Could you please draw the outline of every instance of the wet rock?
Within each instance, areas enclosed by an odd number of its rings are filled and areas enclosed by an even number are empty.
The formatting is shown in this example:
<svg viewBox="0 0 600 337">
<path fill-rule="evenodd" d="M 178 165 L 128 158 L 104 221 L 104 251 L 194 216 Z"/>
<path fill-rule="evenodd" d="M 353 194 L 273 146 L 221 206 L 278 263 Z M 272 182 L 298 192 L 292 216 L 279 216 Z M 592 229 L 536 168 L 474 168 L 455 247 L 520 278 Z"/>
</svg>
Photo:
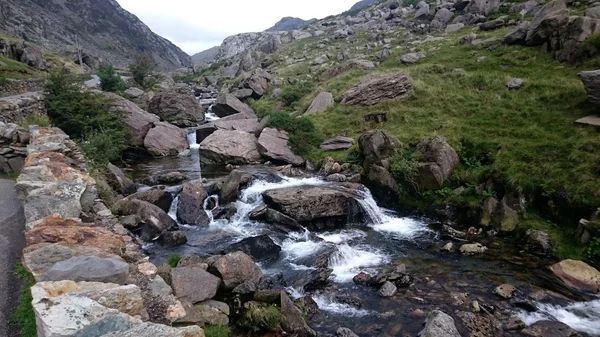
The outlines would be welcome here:
<svg viewBox="0 0 600 337">
<path fill-rule="evenodd" d="M 276 162 L 281 162 L 299 166 L 304 163 L 304 159 L 293 152 L 289 143 L 289 134 L 285 131 L 269 128 L 265 128 L 260 135 L 258 142 L 258 151 L 264 156 Z"/>
<path fill-rule="evenodd" d="M 253 134 L 248 133 L 241 131 L 233 131 L 217 130 L 200 143 L 200 152 L 201 162 L 207 164 L 250 164 L 259 162 L 261 159 L 261 155 L 259 151 L 258 141 Z"/>
<path fill-rule="evenodd" d="M 386 100 L 407 98 L 414 94 L 414 90 L 411 79 L 405 74 L 401 72 L 381 75 L 371 75 L 364 78 L 355 86 L 344 93 L 341 102 L 344 105 L 353 105 L 368 106 L 376 104 Z"/>
<path fill-rule="evenodd" d="M 158 241 L 160 245 L 166 248 L 170 248 L 177 247 L 183 245 L 187 243 L 187 236 L 184 232 L 180 231 L 169 231 L 164 233 L 159 237 Z"/>
<path fill-rule="evenodd" d="M 77 256 L 64 261 L 59 262 L 53 265 L 40 279 L 42 281 L 56 281 L 69 280 L 77 282 L 84 281 L 124 284 L 129 274 L 129 265 L 121 260 L 106 258 L 101 258 L 93 256 Z"/>
<path fill-rule="evenodd" d="M 241 170 L 236 169 L 231 172 L 228 176 L 223 185 L 220 192 L 220 199 L 221 203 L 225 204 L 237 200 L 238 191 L 243 188 L 253 180 L 253 176 Z"/>
<path fill-rule="evenodd" d="M 275 260 L 278 258 L 281 251 L 281 247 L 274 243 L 272 239 L 267 235 L 261 235 L 261 236 L 246 238 L 236 243 L 229 246 L 226 251 L 231 252 L 241 251 L 250 256 L 256 261 L 270 261 Z"/>
<path fill-rule="evenodd" d="M 568 287 L 574 290 L 594 294 L 600 293 L 600 272 L 596 269 L 581 261 L 571 260 L 564 260 L 551 266 L 550 269 L 554 275 L 558 278 Z"/>
<path fill-rule="evenodd" d="M 317 336 L 316 332 L 308 326 L 306 322 L 303 317 L 302 311 L 297 307 L 294 304 L 286 293 L 283 290 L 281 293 L 281 311 L 282 315 L 281 324 L 281 328 L 286 332 L 290 334 L 296 335 L 300 337 L 312 337 Z"/>
<path fill-rule="evenodd" d="M 552 241 L 548 233 L 539 230 L 529 229 L 526 233 L 526 241 L 525 250 L 530 253 L 536 255 L 544 257 L 548 257 L 553 256 L 553 248 Z"/>
<path fill-rule="evenodd" d="M 171 124 L 163 122 L 154 123 L 154 127 L 149 130 L 144 140 L 144 146 L 148 151 L 148 152 L 154 156 L 175 156 L 189 148 L 189 143 L 187 139 L 187 136 L 183 130 Z"/>
<path fill-rule="evenodd" d="M 187 179 L 188 179 L 183 173 L 176 171 L 173 172 L 163 173 L 150 176 L 143 179 L 141 181 L 142 184 L 150 186 L 161 185 L 168 185 L 170 186 L 179 184 Z"/>
<path fill-rule="evenodd" d="M 447 239 L 451 239 L 459 241 L 466 241 L 468 238 L 468 233 L 461 231 L 459 231 L 447 225 L 443 225 L 441 230 L 442 236 L 443 238 Z"/>
<path fill-rule="evenodd" d="M 386 281 L 381 287 L 378 291 L 378 295 L 382 297 L 390 297 L 394 296 L 397 291 L 397 287 L 392 283 L 388 281 Z"/>
<path fill-rule="evenodd" d="M 372 165 L 367 176 L 367 185 L 377 199 L 385 205 L 392 205 L 398 202 L 399 198 L 398 184 L 390 172 L 386 169 L 378 165 Z"/>
<path fill-rule="evenodd" d="M 160 186 L 145 191 L 137 192 L 127 197 L 128 201 L 134 199 L 144 201 L 152 204 L 162 209 L 163 211 L 168 212 L 173 201 L 173 197 L 171 193 L 167 191 L 164 186 Z"/>
<path fill-rule="evenodd" d="M 446 179 L 450 176 L 453 171 L 459 164 L 459 157 L 455 150 L 446 142 L 445 138 L 437 137 L 423 139 L 417 146 L 416 151 L 421 155 L 419 159 L 421 163 L 419 167 L 420 182 L 423 187 L 432 190 L 437 190 L 442 188 Z"/>
<path fill-rule="evenodd" d="M 397 287 L 404 288 L 409 286 L 413 283 L 413 278 L 407 273 L 405 264 L 392 264 L 379 272 L 373 277 L 369 279 L 368 283 L 372 286 L 380 286 L 387 282 L 391 282 Z"/>
<path fill-rule="evenodd" d="M 188 86 L 182 86 L 178 85 L 162 91 L 155 95 L 148 105 L 149 112 L 158 116 L 163 120 L 180 127 L 191 127 L 196 125 L 204 120 L 204 113 L 193 94 Z"/>
<path fill-rule="evenodd" d="M 362 307 L 362 303 L 360 299 L 360 298 L 352 296 L 338 295 L 335 296 L 335 301 L 352 306 L 357 308 L 361 308 Z"/>
<path fill-rule="evenodd" d="M 494 293 L 496 295 L 505 299 L 509 299 L 513 297 L 514 293 L 516 292 L 516 288 L 513 286 L 509 284 L 503 284 L 495 288 Z"/>
<path fill-rule="evenodd" d="M 249 106 L 242 102 L 234 96 L 230 94 L 219 97 L 213 106 L 212 111 L 215 114 L 219 117 L 225 117 L 236 114 L 241 113 L 253 115 L 256 113 L 252 110 Z"/>
<path fill-rule="evenodd" d="M 417 53 L 410 53 L 404 54 L 400 57 L 400 61 L 405 64 L 413 64 L 426 57 L 425 53 L 419 52 Z"/>
<path fill-rule="evenodd" d="M 136 188 L 132 181 L 128 178 L 124 174 L 121 169 L 110 163 L 107 166 L 108 180 L 110 187 L 119 193 L 126 196 L 136 192 Z"/>
<path fill-rule="evenodd" d="M 438 310 L 433 310 L 435 311 L 430 312 L 426 318 L 425 327 L 419 334 L 420 337 L 461 337 L 455 325 L 454 319 L 448 315 L 443 312 Z"/>
<path fill-rule="evenodd" d="M 232 290 L 237 286 L 247 281 L 258 281 L 262 276 L 262 271 L 249 256 L 242 252 L 235 252 L 219 257 L 214 264 L 213 263 L 210 270 L 221 277 L 223 281 L 223 285 L 226 290 Z"/>
<path fill-rule="evenodd" d="M 326 181 L 333 182 L 345 182 L 347 181 L 347 177 L 345 175 L 338 173 L 334 174 L 332 174 L 327 176 L 325 179 Z"/>
<path fill-rule="evenodd" d="M 268 207 L 265 214 L 265 222 L 269 223 L 269 224 L 277 226 L 285 232 L 296 231 L 300 232 L 305 229 L 294 219 L 280 212 L 274 210 Z"/>
<path fill-rule="evenodd" d="M 589 71 L 584 71 L 578 74 L 583 83 L 588 97 L 589 102 L 596 105 L 600 105 L 600 68 L 599 70 Z"/>
<path fill-rule="evenodd" d="M 327 109 L 335 104 L 335 102 L 332 94 L 328 92 L 320 92 L 315 98 L 312 102 L 309 107 L 306 111 L 307 114 L 312 113 L 323 112 L 327 110 Z"/>
<path fill-rule="evenodd" d="M 336 332 L 337 337 L 359 337 L 351 330 L 346 328 L 340 327 Z"/>
<path fill-rule="evenodd" d="M 213 298 L 216 294 L 222 281 L 217 277 L 209 273 L 202 268 L 198 267 L 188 267 L 178 268 L 180 267 L 171 269 L 171 282 L 175 296 L 180 299 L 184 300 L 193 304 Z"/>
<path fill-rule="evenodd" d="M 522 330 L 521 333 L 526 336 L 535 337 L 544 337 L 548 336 L 557 337 L 579 337 L 583 336 L 576 331 L 572 329 L 567 325 L 563 323 L 554 321 L 540 321 Z"/>
<path fill-rule="evenodd" d="M 483 315 L 479 315 L 471 312 L 466 312 L 462 311 L 457 313 L 457 317 L 458 316 L 469 333 L 468 336 L 499 336 L 503 335 L 502 330 L 498 321 L 491 315 L 487 316 Z"/>
<path fill-rule="evenodd" d="M 131 230 L 140 231 L 139 236 L 146 241 L 150 241 L 155 239 L 168 230 L 177 227 L 177 223 L 164 211 L 159 207 L 144 201 L 134 199 L 130 200 L 124 199 L 114 204 L 112 210 L 114 214 L 125 215 L 136 215 L 140 222 L 139 222 L 135 228 L 130 228 Z"/>
<path fill-rule="evenodd" d="M 466 255 L 474 255 L 483 254 L 486 250 L 487 252 L 487 247 L 486 247 L 479 243 L 474 243 L 472 244 L 466 244 L 461 246 L 459 250 L 461 254 Z"/>
<path fill-rule="evenodd" d="M 440 250 L 440 251 L 445 252 L 450 252 L 454 251 L 454 244 L 451 242 L 447 242 Z"/>
<path fill-rule="evenodd" d="M 301 306 L 302 304 L 304 314 L 309 318 L 315 315 L 320 313 L 320 310 L 317 304 L 311 296 L 306 295 L 300 299 Z"/>
<path fill-rule="evenodd" d="M 180 223 L 191 225 L 204 226 L 208 226 L 210 222 L 207 212 L 204 209 L 204 203 L 208 195 L 203 186 L 202 180 L 194 180 L 185 183 L 179 197 L 179 201 L 177 209 L 177 217 Z"/>
<path fill-rule="evenodd" d="M 292 275 L 289 278 L 288 282 L 290 286 L 303 289 L 306 291 L 309 291 L 321 288 L 326 285 L 329 278 L 333 272 L 333 269 L 322 268 L 318 269 L 303 270 L 297 271 Z"/>
</svg>

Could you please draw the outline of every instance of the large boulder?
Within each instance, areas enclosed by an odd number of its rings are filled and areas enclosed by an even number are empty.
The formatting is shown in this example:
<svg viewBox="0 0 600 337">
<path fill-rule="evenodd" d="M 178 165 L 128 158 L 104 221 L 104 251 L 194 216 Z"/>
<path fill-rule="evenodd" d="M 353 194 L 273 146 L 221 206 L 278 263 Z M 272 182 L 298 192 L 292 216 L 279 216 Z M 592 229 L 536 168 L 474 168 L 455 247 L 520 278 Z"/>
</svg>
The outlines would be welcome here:
<svg viewBox="0 0 600 337">
<path fill-rule="evenodd" d="M 146 190 L 137 192 L 127 197 L 129 199 L 135 199 L 145 201 L 157 206 L 163 210 L 163 211 L 168 212 L 173 201 L 173 197 L 171 193 L 163 186 L 159 186 Z"/>
<path fill-rule="evenodd" d="M 266 71 L 262 69 L 257 69 L 248 77 L 242 82 L 242 86 L 251 90 L 251 96 L 256 99 L 260 98 L 264 95 L 267 88 L 269 84 L 273 79 L 271 74 Z"/>
<path fill-rule="evenodd" d="M 418 144 L 416 150 L 420 155 L 420 161 L 421 163 L 419 167 L 420 183 L 424 188 L 432 190 L 437 190 L 442 188 L 445 181 L 459 164 L 459 157 L 455 150 L 448 144 L 444 138 L 436 137 L 431 138 L 426 138 Z"/>
<path fill-rule="evenodd" d="M 471 0 L 469 4 L 465 10 L 466 12 L 479 15 L 488 16 L 497 10 L 500 6 L 500 0 Z"/>
<path fill-rule="evenodd" d="M 359 138 L 359 147 L 362 155 L 365 159 L 367 166 L 378 163 L 386 159 L 392 158 L 400 154 L 401 148 L 401 144 L 399 140 L 391 135 L 387 131 L 378 129 L 379 130 L 372 130 L 364 132 Z"/>
<path fill-rule="evenodd" d="M 385 100 L 396 99 L 401 99 L 409 97 L 414 94 L 414 90 L 411 79 L 405 74 L 401 72 L 395 72 L 397 73 L 374 75 L 368 76 L 360 81 L 357 85 L 345 92 L 342 99 L 342 104 L 347 105 L 356 105 L 367 106 L 376 104 Z"/>
<path fill-rule="evenodd" d="M 213 298 L 216 294 L 221 284 L 221 280 L 217 277 L 209 273 L 201 267 L 192 266 L 190 267 L 173 268 L 171 271 L 171 282 L 175 296 L 180 299 L 184 300 L 193 304 Z"/>
<path fill-rule="evenodd" d="M 298 221 L 303 224 L 320 226 L 323 225 L 335 225 L 339 223 L 344 223 L 349 219 L 361 218 L 362 214 L 361 208 L 355 198 L 354 192 L 359 189 L 363 189 L 362 185 L 356 184 L 345 184 L 340 185 L 336 188 L 325 186 L 312 186 L 294 187 L 270 190 L 263 193 L 263 198 L 268 206 Z"/>
<path fill-rule="evenodd" d="M 600 293 L 600 272 L 596 269 L 581 261 L 573 260 L 564 260 L 551 266 L 550 269 L 554 275 L 558 278 L 568 287 L 576 291 L 594 294 Z"/>
<path fill-rule="evenodd" d="M 233 131 L 217 130 L 201 142 L 200 147 L 200 159 L 202 163 L 209 164 L 248 164 L 260 162 L 261 156 L 259 149 L 258 142 L 254 135 L 243 131 Z"/>
<path fill-rule="evenodd" d="M 447 23 L 451 21 L 454 15 L 453 12 L 446 8 L 440 8 L 436 13 L 430 25 L 430 29 L 432 30 L 436 30 L 441 29 L 445 27 Z"/>
<path fill-rule="evenodd" d="M 220 257 L 212 264 L 211 271 L 220 276 L 223 281 L 223 285 L 226 290 L 231 290 L 243 283 L 248 281 L 255 282 L 259 281 L 262 276 L 262 272 L 260 268 L 249 256 L 242 252 L 234 252 Z"/>
<path fill-rule="evenodd" d="M 367 176 L 367 185 L 370 189 L 375 197 L 385 205 L 393 205 L 398 202 L 399 192 L 397 182 L 388 170 L 378 165 L 372 165 Z"/>
<path fill-rule="evenodd" d="M 149 130 L 154 127 L 154 123 L 158 123 L 161 119 L 157 116 L 149 113 L 143 110 L 136 104 L 120 96 L 113 93 L 102 92 L 102 94 L 110 100 L 111 104 L 110 111 L 116 111 L 124 113 L 124 124 L 126 125 L 129 132 L 128 142 L 130 146 L 140 147 L 144 147 L 144 140 Z"/>
<path fill-rule="evenodd" d="M 20 55 L 18 61 L 27 64 L 27 65 L 36 69 L 43 70 L 47 70 L 47 63 L 43 53 L 41 49 L 37 46 L 33 44 L 23 42 L 19 49 Z"/>
<path fill-rule="evenodd" d="M 201 180 L 193 180 L 185 183 L 179 196 L 179 201 L 177 209 L 177 217 L 180 222 L 189 225 L 208 226 L 210 222 L 208 215 L 204 208 L 204 202 L 208 196 L 208 194 L 204 188 Z"/>
<path fill-rule="evenodd" d="M 415 53 L 410 53 L 404 54 L 400 56 L 400 61 L 405 64 L 413 64 L 426 57 L 425 53 L 419 52 L 413 52 Z"/>
<path fill-rule="evenodd" d="M 482 209 L 482 216 L 480 224 L 484 226 L 490 226 L 504 232 L 511 232 L 516 229 L 520 221 L 520 217 L 519 213 L 508 205 L 505 197 L 500 202 L 494 198 L 490 197 L 484 201 Z"/>
<path fill-rule="evenodd" d="M 346 150 L 354 146 L 354 139 L 353 139 L 349 137 L 342 136 L 339 136 L 325 140 L 320 146 L 320 149 L 323 150 L 329 151 L 342 150 Z"/>
<path fill-rule="evenodd" d="M 134 226 L 128 229 L 136 231 L 140 231 L 140 235 L 143 240 L 148 241 L 155 239 L 168 230 L 176 228 L 177 224 L 168 214 L 159 207 L 145 201 L 133 199 L 123 199 L 115 204 L 113 207 L 113 213 L 126 216 L 129 215 L 135 215 L 139 221 L 131 226 Z"/>
<path fill-rule="evenodd" d="M 135 193 L 136 189 L 135 185 L 129 178 L 125 176 L 121 169 L 110 163 L 107 166 L 108 182 L 111 188 L 121 194 L 125 196 Z"/>
<path fill-rule="evenodd" d="M 228 252 L 235 252 L 240 251 L 250 256 L 257 261 L 266 261 L 275 260 L 278 258 L 281 251 L 281 247 L 274 243 L 274 241 L 267 235 L 261 235 L 261 236 L 246 238 L 234 244 L 230 245 L 227 249 Z"/>
<path fill-rule="evenodd" d="M 171 124 L 163 122 L 154 123 L 154 127 L 149 130 L 144 140 L 144 146 L 148 151 L 148 152 L 154 156 L 175 156 L 189 148 L 189 143 L 187 139 L 187 136 L 183 130 Z"/>
<path fill-rule="evenodd" d="M 155 96 L 151 101 L 148 107 L 149 112 L 155 114 L 165 121 L 180 127 L 191 127 L 196 125 L 204 120 L 204 112 L 196 100 L 191 90 L 188 86 L 182 86 L 178 85 L 166 90 L 162 91 Z"/>
<path fill-rule="evenodd" d="M 569 20 L 569 11 L 564 0 L 554 0 L 543 6 L 543 8 L 533 17 L 526 36 L 526 41 L 527 45 L 541 45 L 559 37 L 559 31 Z"/>
<path fill-rule="evenodd" d="M 280 306 L 282 315 L 281 324 L 281 328 L 290 335 L 301 337 L 314 337 L 318 335 L 305 321 L 303 312 L 299 309 L 284 291 L 281 291 L 280 298 Z"/>
<path fill-rule="evenodd" d="M 237 114 L 241 116 L 231 115 L 228 117 L 244 117 L 239 119 L 231 119 L 223 118 L 210 123 L 205 124 L 196 129 L 196 141 L 200 143 L 217 130 L 229 130 L 227 131 L 236 130 L 251 133 L 258 136 L 264 127 L 264 126 L 255 115 Z"/>
<path fill-rule="evenodd" d="M 600 34 L 600 19 L 597 19 L 584 16 L 573 16 L 575 17 L 570 17 L 568 23 L 560 28 L 560 46 L 561 50 L 556 54 L 559 61 L 573 64 L 585 57 L 594 57 L 600 53 L 600 48 L 592 45 L 594 44 L 588 43 L 584 48 L 584 44 L 591 37 Z"/>
<path fill-rule="evenodd" d="M 426 320 L 424 329 L 419 333 L 419 337 L 461 337 L 455 325 L 454 319 L 450 316 L 439 310 L 434 310 L 428 314 Z"/>
<path fill-rule="evenodd" d="M 258 142 L 258 149 L 261 154 L 277 163 L 282 163 L 280 162 L 291 164 L 298 167 L 304 163 L 304 159 L 300 156 L 296 155 L 292 150 L 289 143 L 289 136 L 287 132 L 282 130 L 278 130 L 273 128 L 265 128 L 260 135 Z"/>
<path fill-rule="evenodd" d="M 505 35 L 503 38 L 503 43 L 511 45 L 514 44 L 524 43 L 529 29 L 530 23 L 529 21 L 523 21 L 513 30 Z"/>
<path fill-rule="evenodd" d="M 224 117 L 240 113 L 250 114 L 254 115 L 254 112 L 249 106 L 242 102 L 233 95 L 228 94 L 220 97 L 219 96 L 212 108 L 212 112 L 219 117 Z"/>
<path fill-rule="evenodd" d="M 597 105 L 600 105 L 600 69 L 592 71 L 584 71 L 578 74 L 583 83 L 590 103 Z"/>
<path fill-rule="evenodd" d="M 64 261 L 58 262 L 45 272 L 40 279 L 42 281 L 59 281 L 68 280 L 78 282 L 82 281 L 93 282 L 99 282 L 121 284 L 125 284 L 129 273 L 129 265 L 121 260 L 109 258 L 103 258 L 92 256 L 76 256 Z"/>
<path fill-rule="evenodd" d="M 219 195 L 221 203 L 225 204 L 227 203 L 234 202 L 237 198 L 239 190 L 245 186 L 253 180 L 252 175 L 241 170 L 236 169 L 232 171 L 224 182 Z"/>
<path fill-rule="evenodd" d="M 429 16 L 429 8 L 430 10 L 429 4 L 424 1 L 420 1 L 417 5 L 416 7 L 417 11 L 415 13 L 414 18 L 418 20 L 424 20 L 428 18 Z"/>
<path fill-rule="evenodd" d="M 311 103 L 309 107 L 306 111 L 306 113 L 310 113 L 323 112 L 327 110 L 327 109 L 335 104 L 335 102 L 332 94 L 328 92 L 320 92 Z"/>
</svg>

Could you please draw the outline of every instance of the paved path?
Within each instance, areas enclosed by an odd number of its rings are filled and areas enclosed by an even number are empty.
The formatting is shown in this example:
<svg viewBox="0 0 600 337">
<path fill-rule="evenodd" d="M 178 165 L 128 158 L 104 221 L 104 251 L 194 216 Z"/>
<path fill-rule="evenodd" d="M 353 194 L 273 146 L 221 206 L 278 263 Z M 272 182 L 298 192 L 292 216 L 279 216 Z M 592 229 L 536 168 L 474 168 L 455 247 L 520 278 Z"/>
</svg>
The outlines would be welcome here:
<svg viewBox="0 0 600 337">
<path fill-rule="evenodd" d="M 21 205 L 17 198 L 14 188 L 14 181 L 0 179 L 0 336 L 13 337 L 18 336 L 17 329 L 9 323 L 10 316 L 14 311 L 19 297 L 22 284 L 19 279 L 15 278 L 13 273 L 14 265 L 19 261 L 22 250 L 25 246 L 24 231 L 24 217 Z"/>
</svg>

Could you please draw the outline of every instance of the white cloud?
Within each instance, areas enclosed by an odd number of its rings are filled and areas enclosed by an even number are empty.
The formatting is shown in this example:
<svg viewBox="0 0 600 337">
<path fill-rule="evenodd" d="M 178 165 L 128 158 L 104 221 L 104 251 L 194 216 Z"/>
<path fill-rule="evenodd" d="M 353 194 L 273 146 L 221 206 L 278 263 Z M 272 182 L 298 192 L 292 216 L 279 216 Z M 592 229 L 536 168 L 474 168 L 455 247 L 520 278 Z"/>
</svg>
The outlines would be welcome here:
<svg viewBox="0 0 600 337">
<path fill-rule="evenodd" d="M 137 16 L 156 33 L 168 39 L 188 53 L 193 54 L 219 44 L 228 36 L 240 33 L 262 31 L 271 27 L 283 17 L 288 16 L 299 17 L 303 19 L 320 18 L 340 13 L 349 9 L 357 0 L 210 0 L 117 0 L 122 7 Z"/>
</svg>

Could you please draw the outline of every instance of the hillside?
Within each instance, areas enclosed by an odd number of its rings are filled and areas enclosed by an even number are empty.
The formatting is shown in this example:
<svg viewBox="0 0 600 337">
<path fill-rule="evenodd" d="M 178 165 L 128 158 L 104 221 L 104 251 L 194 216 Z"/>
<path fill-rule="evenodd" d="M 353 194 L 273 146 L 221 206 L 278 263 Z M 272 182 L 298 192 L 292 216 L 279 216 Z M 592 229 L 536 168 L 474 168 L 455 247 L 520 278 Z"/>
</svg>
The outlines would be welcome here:
<svg viewBox="0 0 600 337">
<path fill-rule="evenodd" d="M 219 46 L 216 46 L 211 48 L 195 54 L 191 56 L 191 61 L 195 64 L 202 62 L 210 62 L 214 60 L 217 55 L 219 51 Z"/>
<path fill-rule="evenodd" d="M 83 62 L 94 69 L 99 62 L 105 61 L 121 67 L 127 66 L 134 55 L 141 52 L 149 53 L 162 69 L 166 70 L 180 68 L 192 64 L 189 56 L 169 41 L 154 33 L 134 15 L 122 9 L 116 1 L 112 0 L 95 1 L 91 0 L 76 1 L 72 0 L 0 0 L 0 32 L 40 45 L 45 48 L 76 59 L 76 36 L 84 52 Z"/>
<path fill-rule="evenodd" d="M 317 20 L 316 19 L 304 20 L 299 18 L 291 17 L 284 17 L 272 27 L 266 30 L 268 32 L 283 31 L 287 31 L 299 29 Z"/>
</svg>

